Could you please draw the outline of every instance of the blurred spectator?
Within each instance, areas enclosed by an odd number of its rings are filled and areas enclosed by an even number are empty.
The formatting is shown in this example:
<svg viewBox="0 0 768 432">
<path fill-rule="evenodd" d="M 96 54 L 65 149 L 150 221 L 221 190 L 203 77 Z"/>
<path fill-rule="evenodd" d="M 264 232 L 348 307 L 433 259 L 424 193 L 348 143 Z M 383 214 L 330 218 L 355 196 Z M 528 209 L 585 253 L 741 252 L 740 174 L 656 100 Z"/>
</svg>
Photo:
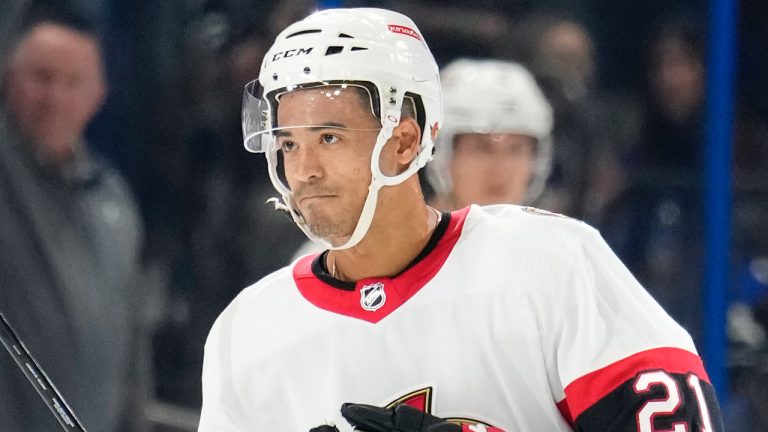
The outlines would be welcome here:
<svg viewBox="0 0 768 432">
<path fill-rule="evenodd" d="M 574 17 L 564 14 L 537 14 L 531 20 L 536 27 L 530 61 L 539 74 L 554 82 L 559 86 L 563 96 L 570 101 L 578 101 L 586 99 L 594 89 L 596 78 L 595 51 L 592 39 L 586 28 Z"/>
<path fill-rule="evenodd" d="M 697 338 L 701 336 L 701 296 L 703 244 L 704 128 L 703 121 L 706 80 L 704 30 L 697 20 L 682 16 L 663 22 L 648 46 L 648 83 L 642 132 L 636 144 L 625 158 L 629 186 L 613 204 L 603 225 L 605 237 L 660 303 Z M 734 231 L 733 256 L 740 262 L 755 253 L 754 221 L 766 217 L 764 202 L 765 198 L 765 179 L 760 175 L 768 170 L 768 134 L 764 125 L 738 109 L 734 139 Z"/>
<path fill-rule="evenodd" d="M 624 181 L 619 158 L 636 132 L 638 125 L 636 109 L 627 97 L 619 98 L 602 91 L 598 85 L 594 43 L 587 29 L 575 15 L 557 10 L 536 12 L 522 20 L 512 44 L 505 51 L 505 56 L 521 59 L 532 68 L 554 110 L 555 124 L 553 134 L 555 145 L 553 171 L 545 194 L 540 201 L 540 207 L 578 217 L 594 223 L 598 222 L 606 204 L 620 191 Z"/>
<path fill-rule="evenodd" d="M 705 84 L 705 75 L 703 30 L 699 29 L 695 21 L 676 20 L 662 23 L 648 47 L 648 72 L 643 124 L 637 143 L 626 156 L 627 188 L 612 204 L 602 225 L 604 236 L 648 290 L 692 335 L 696 341 L 700 341 L 701 311 L 701 264 L 703 257 L 703 229 L 702 210 L 703 182 L 702 159 L 704 146 L 702 120 Z"/>
<path fill-rule="evenodd" d="M 689 175 L 700 168 L 703 151 L 702 119 L 705 95 L 705 62 L 704 30 L 695 20 L 675 20 L 663 24 L 660 30 L 652 40 L 649 49 L 649 64 L 647 113 L 640 144 L 635 155 L 638 159 L 633 163 L 640 168 L 670 168 L 687 171 Z"/>
<path fill-rule="evenodd" d="M 107 92 L 99 40 L 90 23 L 69 10 L 32 7 L 12 47 L 3 76 L 3 105 L 0 117 L 0 279 L 3 291 L 0 307 L 87 428 L 96 431 L 141 430 L 139 411 L 146 377 L 141 360 L 139 303 L 144 297 L 139 279 L 142 230 L 132 195 L 120 175 L 102 159 L 90 152 L 83 136 L 86 125 L 99 110 Z M 8 356 L 0 355 L 0 394 L 4 395 L 0 412 L 1 431 L 45 431 L 59 429 L 56 420 Z"/>
<path fill-rule="evenodd" d="M 529 204 L 535 201 L 543 190 L 550 169 L 552 148 L 551 137 L 553 121 L 551 108 L 529 71 L 517 63 L 494 60 L 459 59 L 447 65 L 441 72 L 444 102 L 445 125 L 439 134 L 433 161 L 426 167 L 429 179 L 437 194 L 431 204 L 440 210 L 451 211 L 473 204 L 485 205 L 498 203 Z"/>
</svg>

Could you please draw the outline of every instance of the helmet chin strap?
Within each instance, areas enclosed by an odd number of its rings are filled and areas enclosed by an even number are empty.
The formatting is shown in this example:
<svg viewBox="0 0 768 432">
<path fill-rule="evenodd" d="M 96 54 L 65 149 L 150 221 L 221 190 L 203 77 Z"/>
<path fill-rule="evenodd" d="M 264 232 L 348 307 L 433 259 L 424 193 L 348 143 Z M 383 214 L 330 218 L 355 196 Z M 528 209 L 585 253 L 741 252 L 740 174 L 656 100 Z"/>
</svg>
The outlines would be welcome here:
<svg viewBox="0 0 768 432">
<path fill-rule="evenodd" d="M 368 193 L 353 233 L 345 243 L 335 247 L 326 239 L 316 235 L 310 229 L 304 217 L 295 206 L 290 190 L 283 186 L 277 175 L 276 169 L 277 159 L 274 153 L 270 153 L 268 157 L 269 173 L 274 186 L 281 192 L 283 202 L 280 206 L 288 209 L 294 221 L 309 239 L 330 250 L 340 250 L 352 248 L 360 242 L 369 231 L 376 209 L 379 191 L 383 186 L 393 186 L 401 183 L 415 173 L 425 162 L 424 158 L 417 156 L 405 171 L 395 176 L 388 176 L 382 173 L 379 164 L 381 152 L 392 135 L 394 128 L 399 125 L 400 115 L 400 109 L 390 109 L 385 114 L 385 120 L 376 142 L 371 158 L 371 182 L 368 188 Z"/>
</svg>

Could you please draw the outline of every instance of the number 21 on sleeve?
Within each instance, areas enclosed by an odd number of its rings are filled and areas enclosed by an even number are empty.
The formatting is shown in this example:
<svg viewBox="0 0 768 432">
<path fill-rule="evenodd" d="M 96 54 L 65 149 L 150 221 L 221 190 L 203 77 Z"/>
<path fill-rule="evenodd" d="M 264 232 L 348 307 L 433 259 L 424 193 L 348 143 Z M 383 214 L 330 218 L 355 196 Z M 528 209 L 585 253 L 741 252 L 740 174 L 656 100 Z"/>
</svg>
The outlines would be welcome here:
<svg viewBox="0 0 768 432">
<path fill-rule="evenodd" d="M 637 413 L 637 424 L 639 432 L 664 432 L 654 429 L 653 424 L 655 416 L 673 415 L 681 405 L 682 400 L 677 381 L 665 371 L 651 371 L 640 374 L 634 382 L 634 391 L 638 393 L 647 393 L 654 387 L 661 386 L 665 388 L 667 395 L 666 399 L 656 399 L 646 402 Z M 709 412 L 699 378 L 693 374 L 687 374 L 686 382 L 695 396 L 702 425 L 700 432 L 714 432 L 712 426 Z M 670 432 L 699 432 L 690 430 L 689 425 L 685 422 L 675 422 Z"/>
</svg>

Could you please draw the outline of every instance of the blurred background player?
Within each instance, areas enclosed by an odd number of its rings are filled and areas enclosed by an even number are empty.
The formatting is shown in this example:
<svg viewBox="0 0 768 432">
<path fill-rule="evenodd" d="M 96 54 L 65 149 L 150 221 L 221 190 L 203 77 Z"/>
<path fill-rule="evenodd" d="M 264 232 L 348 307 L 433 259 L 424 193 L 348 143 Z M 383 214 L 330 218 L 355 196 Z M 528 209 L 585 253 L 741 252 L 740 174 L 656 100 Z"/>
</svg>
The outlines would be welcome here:
<svg viewBox="0 0 768 432">
<path fill-rule="evenodd" d="M 470 204 L 533 204 L 544 189 L 551 165 L 552 151 L 551 133 L 553 125 L 552 109 L 529 71 L 520 64 L 496 60 L 458 59 L 441 70 L 441 83 L 443 88 L 445 125 L 439 136 L 433 160 L 426 168 L 429 181 L 435 191 L 435 197 L 431 202 L 436 208 L 450 211 L 466 207 Z"/>
<path fill-rule="evenodd" d="M 82 421 L 90 430 L 112 432 L 124 430 L 141 431 L 140 409 L 147 383 L 145 351 L 140 343 L 141 327 L 140 309 L 146 298 L 140 262 L 143 235 L 140 219 L 131 192 L 120 175 L 106 161 L 91 152 L 84 137 L 86 127 L 100 109 L 107 93 L 100 39 L 88 21 L 71 10 L 37 7 L 29 11 L 11 47 L 3 75 L 0 121 L 0 225 L 0 307 Z M 7 355 L 0 355 L 0 431 L 50 431 L 59 429 L 55 419 Z"/>
</svg>

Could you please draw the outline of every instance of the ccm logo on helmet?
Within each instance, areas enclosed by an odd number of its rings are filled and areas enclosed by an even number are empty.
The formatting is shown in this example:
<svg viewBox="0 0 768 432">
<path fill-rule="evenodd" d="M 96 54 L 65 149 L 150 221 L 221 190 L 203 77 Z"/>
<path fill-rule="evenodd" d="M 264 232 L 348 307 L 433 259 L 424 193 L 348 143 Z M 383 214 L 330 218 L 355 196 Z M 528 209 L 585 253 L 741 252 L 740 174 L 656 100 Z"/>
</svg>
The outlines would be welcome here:
<svg viewBox="0 0 768 432">
<path fill-rule="evenodd" d="M 414 30 L 408 27 L 394 24 L 389 24 L 388 27 L 391 32 L 405 35 L 410 36 L 418 40 L 422 40 L 421 39 L 420 35 Z"/>
<path fill-rule="evenodd" d="M 292 49 L 280 52 L 275 53 L 273 56 L 272 61 L 275 61 L 280 59 L 285 58 L 296 56 L 309 54 L 313 49 L 315 47 L 311 47 L 307 48 Z"/>
</svg>

